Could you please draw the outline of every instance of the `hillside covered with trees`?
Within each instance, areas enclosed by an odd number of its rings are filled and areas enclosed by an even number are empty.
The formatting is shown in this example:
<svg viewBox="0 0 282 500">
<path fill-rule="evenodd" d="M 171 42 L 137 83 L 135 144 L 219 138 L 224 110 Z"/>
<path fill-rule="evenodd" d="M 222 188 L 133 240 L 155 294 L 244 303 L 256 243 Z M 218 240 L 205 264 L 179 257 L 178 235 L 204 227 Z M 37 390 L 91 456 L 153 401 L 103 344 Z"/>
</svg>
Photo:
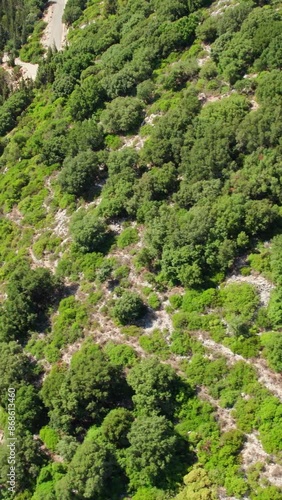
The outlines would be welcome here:
<svg viewBox="0 0 282 500">
<path fill-rule="evenodd" d="M 282 157 L 282 5 L 280 1 L 224 0 L 68 0 L 63 17 L 69 31 L 64 51 L 49 50 L 41 58 L 35 82 L 18 77 L 12 83 L 3 67 L 0 77 L 0 499 L 30 500 L 282 500 Z M 0 49 L 11 55 L 24 45 L 26 57 L 33 57 L 34 34 L 40 33 L 42 4 L 30 1 L 0 3 Z M 14 491 L 8 490 L 11 420 L 9 410 L 9 388 L 15 389 L 16 462 Z M 37 57 L 44 50 L 36 36 Z"/>
</svg>

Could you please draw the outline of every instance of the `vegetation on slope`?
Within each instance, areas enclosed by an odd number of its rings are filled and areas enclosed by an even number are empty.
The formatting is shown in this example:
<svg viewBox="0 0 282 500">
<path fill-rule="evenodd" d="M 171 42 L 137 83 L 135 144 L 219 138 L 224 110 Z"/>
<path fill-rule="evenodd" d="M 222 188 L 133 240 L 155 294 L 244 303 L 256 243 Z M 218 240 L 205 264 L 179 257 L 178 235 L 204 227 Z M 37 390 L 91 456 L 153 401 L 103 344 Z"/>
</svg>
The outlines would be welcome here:
<svg viewBox="0 0 282 500">
<path fill-rule="evenodd" d="M 282 361 L 281 125 L 281 5 L 276 0 L 266 5 L 250 1 L 215 3 L 199 0 L 129 0 L 80 2 L 69 0 L 64 15 L 69 28 L 67 48 L 62 52 L 49 52 L 40 64 L 35 84 L 21 83 L 7 90 L 4 74 L 0 81 L 2 98 L 0 110 L 0 206 L 0 292 L 0 426 L 7 437 L 8 423 L 7 391 L 12 385 L 16 389 L 18 443 L 15 494 L 0 488 L 0 498 L 66 500 L 80 499 L 111 500 L 122 498 L 139 500 L 243 498 L 281 500 L 281 424 L 282 392 L 279 386 Z M 6 33 L 4 43 L 19 48 L 25 41 L 26 23 L 0 18 Z M 9 450 L 4 439 L 0 446 L 0 484 L 7 484 Z M 251 437 L 258 438 L 261 448 L 249 464 L 245 458 Z"/>
</svg>

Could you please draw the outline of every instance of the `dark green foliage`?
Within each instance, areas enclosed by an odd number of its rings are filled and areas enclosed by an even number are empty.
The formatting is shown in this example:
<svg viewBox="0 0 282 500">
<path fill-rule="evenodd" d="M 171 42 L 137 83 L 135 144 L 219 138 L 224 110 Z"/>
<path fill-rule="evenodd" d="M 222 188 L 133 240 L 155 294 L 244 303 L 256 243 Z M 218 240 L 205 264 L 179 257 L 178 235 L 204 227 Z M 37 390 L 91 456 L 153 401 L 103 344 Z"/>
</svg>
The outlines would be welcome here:
<svg viewBox="0 0 282 500">
<path fill-rule="evenodd" d="M 73 236 L 75 242 L 79 248 L 83 253 L 98 251 L 104 250 L 102 246 L 106 236 L 107 227 L 103 219 L 97 217 L 95 213 L 87 212 L 81 209 L 73 216 L 71 224 L 71 232 Z"/>
<path fill-rule="evenodd" d="M 3 339 L 8 340 L 17 340 L 21 342 L 26 340 L 30 330 L 37 327 L 44 314 L 47 310 L 48 306 L 55 302 L 56 298 L 60 289 L 60 282 L 52 276 L 49 270 L 43 268 L 39 268 L 32 270 L 26 265 L 12 274 L 7 290 L 8 297 L 2 306 L 1 315 L 1 334 Z"/>
<path fill-rule="evenodd" d="M 17 432 L 22 436 L 18 443 L 17 450 L 17 456 L 16 471 L 17 481 L 15 489 L 17 493 L 26 489 L 33 489 L 41 468 L 46 461 L 46 457 L 40 448 L 40 442 L 34 439 L 32 434 L 25 429 L 24 427 L 18 426 Z M 7 479 L 7 475 L 10 471 L 10 466 L 8 463 L 8 459 L 10 455 L 10 450 L 5 444 L 0 446 L 0 471 L 1 483 L 6 484 Z"/>
<path fill-rule="evenodd" d="M 155 486 L 164 481 L 160 471 L 169 466 L 175 457 L 177 439 L 173 432 L 172 425 L 162 416 L 153 415 L 146 417 L 140 417 L 135 420 L 128 435 L 128 439 L 130 444 L 126 451 L 126 471 L 130 481 L 130 485 L 132 489 L 147 486 Z"/>
<path fill-rule="evenodd" d="M 31 363 L 30 360 L 24 352 L 19 344 L 13 341 L 8 343 L 0 342 L 0 365 L 1 375 L 0 379 L 1 383 L 1 393 L 0 402 L 2 406 L 6 408 L 8 396 L 8 389 L 11 387 L 19 391 L 19 397 L 24 407 L 26 401 L 28 403 L 29 393 L 34 391 L 33 390 L 32 386 L 26 386 L 26 392 L 25 403 L 22 399 L 23 393 L 23 387 L 20 391 L 20 387 L 33 381 L 34 377 L 34 368 Z M 33 416 L 24 415 L 24 410 L 23 412 L 19 410 L 20 418 L 29 420 L 29 418 L 33 419 Z M 21 406 L 21 402 L 19 402 L 20 408 Z"/>
<path fill-rule="evenodd" d="M 74 158 L 68 157 L 64 160 L 63 167 L 58 180 L 63 190 L 70 194 L 78 196 L 85 194 L 93 185 L 99 171 L 98 160 L 97 155 L 90 150 L 78 153 Z"/>
<path fill-rule="evenodd" d="M 1 107 L 0 112 L 0 136 L 4 135 L 10 131 L 15 127 L 17 118 L 19 117 L 31 102 L 32 94 L 31 90 L 23 85 L 23 89 L 16 92 L 8 99 L 5 102 Z"/>
<path fill-rule="evenodd" d="M 26 41 L 28 36 L 32 31 L 35 23 L 41 14 L 43 7 L 43 2 L 31 0 L 19 0 L 12 5 L 11 3 L 2 1 L 0 5 L 0 48 L 1 52 L 7 45 L 11 49 L 19 49 Z"/>
<path fill-rule="evenodd" d="M 131 369 L 128 376 L 128 382 L 135 392 L 133 399 L 138 415 L 151 415 L 152 413 L 161 414 L 171 417 L 175 410 L 176 398 L 180 385 L 180 380 L 173 370 L 170 366 L 164 365 L 153 358 L 141 362 Z"/>
<path fill-rule="evenodd" d="M 0 70 L 0 207 L 1 211 L 0 278 L 1 305 L 0 386 L 0 428 L 7 432 L 7 387 L 16 387 L 18 441 L 17 500 L 118 499 L 151 500 L 217 498 L 224 487 L 227 498 L 279 499 L 282 491 L 266 482 L 264 463 L 242 470 L 243 433 L 256 435 L 275 464 L 281 453 L 281 403 L 265 386 L 265 369 L 281 372 L 282 283 L 281 234 L 282 223 L 281 154 L 282 117 L 281 38 L 282 19 L 278 4 L 246 1 L 232 4 L 202 0 L 130 0 L 100 1 L 68 0 L 63 18 L 70 28 L 64 51 L 49 50 L 40 65 L 35 85 L 19 81 L 19 67 L 10 73 Z M 40 58 L 40 21 L 27 41 L 42 7 L 36 0 L 19 0 L 0 4 L 0 44 L 13 62 L 19 48 L 21 57 Z M 1 485 L 7 483 L 7 448 L 0 444 Z M 237 427 L 224 433 L 220 407 L 231 413 Z M 260 274 L 275 285 L 268 305 L 262 308 L 265 296 Z M 241 281 L 259 282 L 258 291 L 248 283 L 228 283 L 234 273 Z M 62 299 L 60 284 L 54 276 L 61 276 L 66 285 Z M 228 349 L 248 360 L 235 361 Z M 11 497 L 1 487 L 0 498 Z"/>
<path fill-rule="evenodd" d="M 131 97 L 118 97 L 108 104 L 105 111 L 104 110 L 101 117 L 104 128 L 107 133 L 120 133 L 129 132 L 135 129 L 141 124 L 144 115 L 143 108 L 143 103 L 139 99 Z"/>
<path fill-rule="evenodd" d="M 93 113 L 101 101 L 102 93 L 101 85 L 94 76 L 90 76 L 84 80 L 79 87 L 77 84 L 68 101 L 69 106 L 71 115 L 74 120 L 81 120 L 88 118 L 90 118 Z"/>
<path fill-rule="evenodd" d="M 100 420 L 105 413 L 106 409 L 109 409 L 115 400 L 122 397 L 121 386 L 121 378 L 119 369 L 113 367 L 109 362 L 105 354 L 95 345 L 91 343 L 85 343 L 81 350 L 72 357 L 70 368 L 66 371 L 56 369 L 48 376 L 44 382 L 42 390 L 42 394 L 44 402 L 50 410 L 51 420 L 54 428 L 62 428 L 73 433 L 81 430 L 81 426 L 88 428 L 92 423 Z"/>
<path fill-rule="evenodd" d="M 131 412 L 124 408 L 117 408 L 117 409 L 110 411 L 103 421 L 101 428 L 104 435 L 107 441 L 108 441 L 116 447 L 121 448 L 125 447 L 129 445 L 127 435 L 130 430 L 134 418 Z"/>
<path fill-rule="evenodd" d="M 70 75 L 62 75 L 57 77 L 53 85 L 53 90 L 55 98 L 59 98 L 61 97 L 65 98 L 69 96 L 72 92 L 75 86 L 75 78 Z"/>
<path fill-rule="evenodd" d="M 79 18 L 82 13 L 84 8 L 85 8 L 86 4 L 85 0 L 70 0 L 70 1 L 67 5 L 64 11 L 63 18 L 63 22 L 64 22 L 68 25 L 72 24 L 75 21 Z"/>
<path fill-rule="evenodd" d="M 115 305 L 113 309 L 113 315 L 122 325 L 134 323 L 141 318 L 145 311 L 145 307 L 139 295 L 133 292 L 127 291 L 129 292 L 124 292 L 121 298 L 116 300 Z"/>
<path fill-rule="evenodd" d="M 56 492 L 59 497 L 70 500 L 74 498 L 95 498 L 98 500 L 104 499 L 106 494 L 113 498 L 117 498 L 117 493 L 114 489 L 113 478 L 117 471 L 117 467 L 112 448 L 109 444 L 103 441 L 97 441 L 85 440 L 78 448 L 70 464 L 66 475 L 58 484 L 56 488 Z M 110 496 L 113 492 L 114 496 Z"/>
</svg>

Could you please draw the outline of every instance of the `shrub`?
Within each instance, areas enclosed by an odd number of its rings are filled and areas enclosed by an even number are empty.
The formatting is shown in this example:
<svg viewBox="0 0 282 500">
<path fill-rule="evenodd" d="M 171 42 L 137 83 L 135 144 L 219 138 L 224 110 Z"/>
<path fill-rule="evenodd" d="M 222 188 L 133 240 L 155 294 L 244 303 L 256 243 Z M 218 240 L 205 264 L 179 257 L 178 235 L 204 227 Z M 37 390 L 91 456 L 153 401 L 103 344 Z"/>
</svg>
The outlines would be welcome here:
<svg viewBox="0 0 282 500">
<path fill-rule="evenodd" d="M 116 366 L 128 367 L 132 367 L 137 361 L 138 357 L 135 351 L 132 347 L 125 344 L 115 344 L 112 342 L 108 342 L 105 347 L 105 351 L 109 358 L 112 364 Z"/>
<path fill-rule="evenodd" d="M 117 246 L 122 249 L 132 244 L 137 242 L 139 238 L 138 237 L 138 233 L 137 229 L 129 227 L 124 230 L 118 237 L 117 242 Z"/>
<path fill-rule="evenodd" d="M 59 439 L 57 432 L 49 426 L 46 426 L 41 429 L 39 434 L 41 439 L 47 447 L 49 449 L 54 452 L 58 443 Z"/>
<path fill-rule="evenodd" d="M 58 180 L 63 190 L 70 194 L 78 196 L 85 194 L 93 184 L 99 170 L 98 165 L 98 159 L 96 154 L 90 150 L 78 153 L 78 155 L 73 158 L 67 157 L 64 161 L 62 170 L 58 178 Z"/>
<path fill-rule="evenodd" d="M 162 359 L 167 359 L 169 356 L 169 348 L 165 340 L 163 333 L 159 330 L 155 329 L 150 335 L 144 335 L 140 337 L 139 342 L 141 347 L 147 352 L 151 354 L 155 354 Z"/>
<path fill-rule="evenodd" d="M 85 212 L 84 210 L 79 210 L 73 217 L 71 223 L 70 228 L 74 241 L 82 252 L 93 252 L 101 250 L 102 244 L 105 240 L 107 232 L 107 227 L 103 219 L 99 218 L 93 213 L 89 212 Z"/>
<path fill-rule="evenodd" d="M 116 303 L 113 309 L 113 316 L 123 325 L 133 323 L 139 319 L 143 315 L 145 308 L 142 300 L 137 293 L 127 291 L 123 293 L 122 297 L 116 301 Z"/>
<path fill-rule="evenodd" d="M 149 295 L 148 299 L 148 303 L 149 307 L 150 307 L 155 310 L 159 309 L 159 308 L 161 304 L 158 295 L 155 293 L 153 293 Z"/>
<path fill-rule="evenodd" d="M 102 112 L 101 119 L 103 125 L 106 132 L 110 134 L 122 133 L 131 131 L 135 129 L 139 125 L 140 125 L 144 116 L 143 105 L 142 101 L 136 98 L 132 97 L 118 97 L 106 105 L 106 109 Z"/>
</svg>

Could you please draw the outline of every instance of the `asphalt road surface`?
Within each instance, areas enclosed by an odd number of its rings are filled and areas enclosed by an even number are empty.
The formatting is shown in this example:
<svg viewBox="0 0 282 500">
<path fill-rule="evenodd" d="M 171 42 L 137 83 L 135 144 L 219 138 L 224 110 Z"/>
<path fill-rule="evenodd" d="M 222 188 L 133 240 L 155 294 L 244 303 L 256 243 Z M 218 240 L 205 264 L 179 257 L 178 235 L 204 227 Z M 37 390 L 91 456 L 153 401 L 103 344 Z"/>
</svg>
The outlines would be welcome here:
<svg viewBox="0 0 282 500">
<path fill-rule="evenodd" d="M 45 47 L 51 47 L 55 45 L 58 50 L 61 50 L 65 31 L 65 27 L 62 22 L 62 18 L 64 11 L 66 0 L 55 0 L 50 2 L 49 6 L 46 20 L 48 24 L 45 31 L 43 43 Z"/>
</svg>

